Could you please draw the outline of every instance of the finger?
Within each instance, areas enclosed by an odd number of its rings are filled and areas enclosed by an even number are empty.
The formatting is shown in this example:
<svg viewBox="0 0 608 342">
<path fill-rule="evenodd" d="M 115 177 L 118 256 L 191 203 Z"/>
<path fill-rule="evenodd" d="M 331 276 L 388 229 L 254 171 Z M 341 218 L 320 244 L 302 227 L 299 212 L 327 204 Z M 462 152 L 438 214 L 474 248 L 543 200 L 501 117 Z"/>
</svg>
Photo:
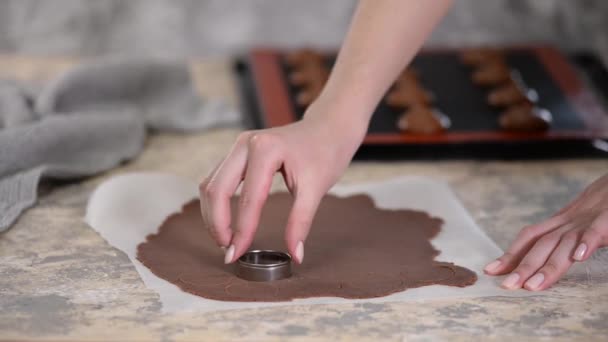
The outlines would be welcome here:
<svg viewBox="0 0 608 342">
<path fill-rule="evenodd" d="M 295 192 L 295 199 L 287 223 L 285 235 L 286 242 L 289 252 L 294 256 L 294 260 L 300 264 L 303 262 L 304 254 L 304 245 L 312 224 L 313 220 L 321 199 L 322 195 L 316 195 L 313 191 L 301 190 L 298 188 Z"/>
<path fill-rule="evenodd" d="M 510 272 L 518 265 L 529 250 L 537 241 L 540 237 L 562 225 L 567 221 L 564 215 L 557 215 L 546 220 L 538 224 L 525 227 L 519 233 L 515 240 L 503 255 L 496 260 L 490 263 L 484 268 L 484 272 L 491 275 L 501 275 Z"/>
<path fill-rule="evenodd" d="M 247 155 L 247 151 L 246 147 L 243 143 L 237 142 L 228 156 L 206 180 L 200 185 L 200 191 L 201 209 L 203 213 L 203 221 L 211 235 L 218 244 L 223 247 L 227 247 L 232 239 L 232 232 L 230 228 L 231 219 L 230 206 L 230 199 L 238 187 L 242 179 L 246 165 Z"/>
<path fill-rule="evenodd" d="M 503 288 L 510 289 L 516 289 L 521 288 L 524 283 L 545 264 L 551 254 L 555 249 L 559 243 L 562 233 L 569 230 L 571 226 L 564 226 L 559 229 L 545 235 L 539 239 L 534 245 L 525 255 L 517 266 L 510 275 L 506 277 L 501 285 Z"/>
<path fill-rule="evenodd" d="M 582 232 L 579 228 L 565 233 L 561 238 L 559 244 L 555 249 L 545 264 L 531 277 L 524 283 L 524 287 L 529 290 L 534 291 L 544 290 L 554 284 L 569 268 L 573 263 L 572 254 L 574 250 Z"/>
<path fill-rule="evenodd" d="M 234 233 L 229 250 L 226 254 L 225 262 L 230 263 L 239 258 L 250 246 L 258 226 L 261 213 L 272 184 L 273 177 L 282 164 L 281 154 L 273 137 L 269 135 L 257 135 L 252 137 L 249 144 L 249 152 L 245 177 L 239 200 L 238 216 Z"/>
<path fill-rule="evenodd" d="M 215 229 L 211 229 L 212 225 L 213 226 L 211 218 L 211 210 L 209 206 L 207 198 L 204 194 L 211 178 L 215 175 L 225 159 L 225 157 L 221 162 L 217 164 L 203 181 L 199 185 L 199 192 L 200 206 L 203 225 L 210 235 L 216 242 L 220 247 L 225 248 L 226 247 L 222 246 L 216 233 Z"/>
<path fill-rule="evenodd" d="M 246 151 L 241 151 L 229 156 L 207 180 L 201 184 L 200 192 L 201 204 L 203 215 L 203 221 L 213 239 L 222 247 L 227 247 L 232 237 L 232 232 L 230 228 L 231 219 L 230 206 L 230 199 L 236 190 L 242 178 L 244 168 L 246 164 Z"/>
<path fill-rule="evenodd" d="M 590 227 L 585 230 L 582 236 L 579 244 L 573 254 L 573 259 L 576 261 L 585 261 L 590 257 L 597 248 L 607 243 L 608 235 L 608 211 L 604 211 L 591 223 Z"/>
</svg>

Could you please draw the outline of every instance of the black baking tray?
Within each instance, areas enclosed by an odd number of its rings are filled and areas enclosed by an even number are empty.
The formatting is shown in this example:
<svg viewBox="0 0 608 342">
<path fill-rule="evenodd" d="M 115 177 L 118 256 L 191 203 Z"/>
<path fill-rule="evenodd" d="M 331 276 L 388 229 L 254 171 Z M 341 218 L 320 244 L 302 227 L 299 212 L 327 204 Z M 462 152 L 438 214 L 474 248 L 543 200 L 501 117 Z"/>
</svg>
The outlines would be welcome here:
<svg viewBox="0 0 608 342">
<path fill-rule="evenodd" d="M 434 144 L 416 144 L 362 145 L 355 155 L 355 159 L 364 160 L 434 160 L 457 159 L 498 160 L 525 160 L 579 158 L 605 158 L 608 154 L 600 141 L 574 139 L 554 141 L 523 141 Z M 497 123 L 498 111 L 485 103 L 485 89 L 473 85 L 450 97 L 449 79 L 456 78 L 470 77 L 470 73 L 464 74 L 463 68 L 454 68 L 456 55 L 437 54 L 415 59 L 412 63 L 413 68 L 421 71 L 421 82 L 437 95 L 436 106 L 450 116 L 453 122 L 450 131 L 485 129 L 492 127 L 498 128 Z M 542 89 L 543 95 L 539 100 L 539 105 L 550 110 L 554 118 L 553 127 L 576 127 L 582 124 L 579 118 L 570 114 L 573 110 L 565 101 L 551 101 L 562 96 L 561 90 L 549 80 L 543 67 L 533 58 L 526 54 L 509 53 L 508 64 L 520 71 L 527 85 L 537 89 Z M 569 55 L 569 59 L 577 69 L 581 77 L 594 92 L 597 98 L 605 105 L 608 101 L 608 71 L 599 58 L 591 52 L 581 52 Z M 234 67 L 238 80 L 242 109 L 247 127 L 254 129 L 264 128 L 254 82 L 247 58 L 238 59 Z M 373 115 L 368 132 L 398 132 L 395 123 L 400 112 L 381 102 L 376 112 L 383 115 Z M 292 97 L 295 112 L 299 119 L 306 109 L 296 105 Z M 293 98 L 296 89 L 291 88 L 289 93 Z M 285 76 L 289 67 L 283 65 Z M 459 114 L 451 116 L 450 112 Z"/>
</svg>

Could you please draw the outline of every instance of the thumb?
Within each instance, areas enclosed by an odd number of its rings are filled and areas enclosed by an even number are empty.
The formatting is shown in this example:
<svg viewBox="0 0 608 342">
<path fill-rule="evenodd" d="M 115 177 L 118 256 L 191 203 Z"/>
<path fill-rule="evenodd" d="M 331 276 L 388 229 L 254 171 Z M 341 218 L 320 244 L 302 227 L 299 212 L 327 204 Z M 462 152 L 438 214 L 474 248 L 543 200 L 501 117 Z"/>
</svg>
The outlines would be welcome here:
<svg viewBox="0 0 608 342">
<path fill-rule="evenodd" d="M 304 256 L 304 244 L 309 232 L 316 212 L 321 199 L 322 195 L 317 195 L 311 191 L 303 191 L 301 192 L 297 192 L 295 198 L 287 223 L 285 237 L 288 250 L 298 264 L 302 263 Z"/>
</svg>

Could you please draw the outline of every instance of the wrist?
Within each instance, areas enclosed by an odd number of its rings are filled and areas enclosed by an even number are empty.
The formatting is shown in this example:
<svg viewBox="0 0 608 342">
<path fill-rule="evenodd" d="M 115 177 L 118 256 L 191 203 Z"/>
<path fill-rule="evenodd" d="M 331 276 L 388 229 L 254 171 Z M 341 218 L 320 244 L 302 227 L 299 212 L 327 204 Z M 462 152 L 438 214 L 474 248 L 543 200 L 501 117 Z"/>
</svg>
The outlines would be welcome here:
<svg viewBox="0 0 608 342">
<path fill-rule="evenodd" d="M 311 104 L 304 115 L 303 121 L 311 123 L 318 127 L 320 131 L 324 132 L 323 136 L 330 140 L 348 150 L 343 152 L 353 153 L 356 150 L 363 140 L 367 131 L 372 112 L 372 110 L 365 110 L 351 102 L 342 102 L 334 98 L 329 99 L 321 96 Z"/>
</svg>

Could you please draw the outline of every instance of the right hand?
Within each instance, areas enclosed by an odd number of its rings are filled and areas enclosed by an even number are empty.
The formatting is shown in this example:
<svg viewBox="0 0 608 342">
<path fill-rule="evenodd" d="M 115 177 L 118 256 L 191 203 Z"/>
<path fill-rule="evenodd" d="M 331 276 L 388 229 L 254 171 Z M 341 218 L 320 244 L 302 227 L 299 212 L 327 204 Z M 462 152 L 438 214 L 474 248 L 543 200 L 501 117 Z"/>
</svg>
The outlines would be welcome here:
<svg viewBox="0 0 608 342">
<path fill-rule="evenodd" d="M 329 107 L 317 101 L 310 106 L 302 120 L 285 126 L 241 133 L 227 156 L 200 185 L 201 205 L 204 223 L 219 246 L 226 248 L 225 262 L 230 263 L 239 258 L 249 247 L 257 229 L 263 207 L 269 193 L 275 172 L 281 171 L 286 186 L 295 198 L 286 227 L 285 238 L 288 250 L 297 263 L 301 263 L 304 255 L 304 244 L 317 208 L 323 196 L 337 181 L 347 167 L 364 136 L 367 128 L 367 123 L 340 122 L 339 118 L 348 118 L 348 113 L 332 113 Z M 238 208 L 238 216 L 236 222 L 231 222 L 230 201 L 241 182 L 243 182 Z"/>
</svg>

